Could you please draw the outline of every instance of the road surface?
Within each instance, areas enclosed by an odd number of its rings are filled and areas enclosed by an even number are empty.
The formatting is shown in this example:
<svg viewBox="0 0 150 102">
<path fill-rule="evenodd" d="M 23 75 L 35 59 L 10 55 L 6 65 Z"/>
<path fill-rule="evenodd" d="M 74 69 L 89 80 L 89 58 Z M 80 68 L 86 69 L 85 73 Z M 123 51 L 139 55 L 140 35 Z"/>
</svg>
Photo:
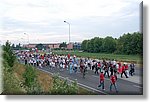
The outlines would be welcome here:
<svg viewBox="0 0 150 102">
<path fill-rule="evenodd" d="M 96 86 L 100 85 L 99 84 L 99 75 L 95 75 L 95 74 L 92 70 L 88 70 L 86 75 L 84 80 L 84 78 L 83 78 L 81 73 L 79 71 L 76 73 L 74 73 L 70 74 L 68 69 L 67 71 L 66 69 L 62 71 L 61 72 L 59 68 L 57 68 L 51 69 L 47 67 L 43 67 L 45 68 L 38 68 L 38 69 L 48 73 L 53 74 L 59 73 L 60 77 L 66 79 L 64 78 L 68 78 L 71 81 L 77 80 L 79 86 L 80 86 L 87 89 L 92 91 L 98 94 L 107 95 L 116 94 L 133 95 L 138 95 L 143 94 L 143 88 L 142 79 L 142 75 L 140 74 L 135 75 L 137 74 L 133 75 L 135 76 L 131 76 L 128 78 L 124 78 L 126 77 L 121 78 L 119 74 L 118 76 L 117 85 L 119 91 L 117 94 L 114 89 L 114 87 L 112 92 L 109 91 L 110 82 L 110 80 L 106 75 L 105 82 L 105 90 L 102 90 Z M 142 70 L 140 69 L 136 69 L 136 72 L 141 73 Z"/>
</svg>

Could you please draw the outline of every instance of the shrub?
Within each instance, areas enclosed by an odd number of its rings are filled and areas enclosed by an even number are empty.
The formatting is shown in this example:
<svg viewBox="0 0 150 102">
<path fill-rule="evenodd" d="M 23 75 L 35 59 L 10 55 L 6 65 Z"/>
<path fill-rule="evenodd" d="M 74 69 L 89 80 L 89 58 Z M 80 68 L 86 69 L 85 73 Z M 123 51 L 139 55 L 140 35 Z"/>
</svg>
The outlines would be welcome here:
<svg viewBox="0 0 150 102">
<path fill-rule="evenodd" d="M 27 94 L 38 94 L 42 93 L 42 89 L 37 80 L 37 73 L 36 69 L 31 66 L 27 65 L 26 68 L 25 72 L 23 74 L 24 81 L 23 84 L 27 92 Z"/>
<path fill-rule="evenodd" d="M 13 69 L 12 69 L 13 66 L 16 58 L 15 56 L 13 53 L 12 49 L 11 49 L 10 42 L 8 40 L 5 45 L 3 46 L 3 58 L 4 60 L 3 60 L 4 66 L 5 68 L 8 68 L 8 71 L 12 71 Z M 7 65 L 6 63 L 8 63 L 8 66 L 5 66 L 5 65 Z M 9 66 L 9 67 L 8 67 Z"/>
<path fill-rule="evenodd" d="M 78 86 L 76 81 L 72 82 L 69 83 L 68 79 L 67 78 L 64 80 L 60 79 L 58 75 L 59 74 L 57 74 L 53 76 L 53 87 L 51 91 L 50 89 L 50 93 L 53 94 L 58 94 L 62 95 L 71 94 L 77 94 L 78 92 Z"/>
</svg>

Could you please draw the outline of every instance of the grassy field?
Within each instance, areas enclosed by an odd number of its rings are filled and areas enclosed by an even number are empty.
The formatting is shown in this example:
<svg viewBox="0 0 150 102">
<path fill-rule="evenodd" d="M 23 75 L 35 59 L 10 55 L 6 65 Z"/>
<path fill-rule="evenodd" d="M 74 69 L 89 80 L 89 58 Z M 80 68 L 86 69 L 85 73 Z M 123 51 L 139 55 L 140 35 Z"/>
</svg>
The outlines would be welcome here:
<svg viewBox="0 0 150 102">
<path fill-rule="evenodd" d="M 143 61 L 142 56 L 136 55 L 126 55 L 112 54 L 97 53 L 80 52 L 78 51 L 62 51 L 58 50 L 60 51 L 53 51 L 53 53 L 58 54 L 65 54 L 65 55 L 69 53 L 69 54 L 78 56 L 79 57 L 88 57 L 96 59 L 106 59 L 106 60 L 110 59 L 114 59 L 118 61 L 125 62 L 123 61 L 128 62 L 133 62 L 138 64 L 142 64 L 142 59 Z"/>
</svg>

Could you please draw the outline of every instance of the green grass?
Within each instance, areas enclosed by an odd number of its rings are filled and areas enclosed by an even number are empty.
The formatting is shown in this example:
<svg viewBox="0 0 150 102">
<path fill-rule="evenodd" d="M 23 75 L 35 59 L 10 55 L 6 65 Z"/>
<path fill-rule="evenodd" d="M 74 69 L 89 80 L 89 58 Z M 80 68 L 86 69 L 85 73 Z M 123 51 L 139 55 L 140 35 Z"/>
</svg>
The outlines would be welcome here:
<svg viewBox="0 0 150 102">
<path fill-rule="evenodd" d="M 28 94 L 24 88 L 19 85 L 20 82 L 23 82 L 24 78 L 22 76 L 23 72 L 24 74 L 25 69 L 25 65 L 21 64 L 17 62 L 15 62 L 14 67 L 13 65 L 14 70 L 12 74 L 8 73 L 5 72 L 4 75 L 5 73 L 4 80 L 4 90 L 3 94 L 26 94 L 24 95 Z M 38 79 L 37 79 L 41 86 L 44 92 L 43 94 L 49 94 L 48 91 L 49 93 L 49 88 L 53 87 L 53 84 L 52 75 L 49 74 L 45 72 L 41 71 L 37 69 L 36 68 L 38 75 Z M 85 88 L 83 88 L 79 86 L 78 88 L 78 92 L 77 95 L 96 95 L 96 93 L 92 92 L 93 91 L 88 90 Z"/>
<path fill-rule="evenodd" d="M 79 89 L 78 95 L 98 95 L 98 94 L 84 88 L 80 87 L 79 87 L 78 91 Z"/>
<path fill-rule="evenodd" d="M 96 59 L 106 59 L 106 60 L 110 59 L 114 59 L 118 61 L 134 62 L 135 63 L 142 64 L 142 56 L 136 55 L 126 55 L 112 54 L 98 53 L 90 53 L 86 52 L 72 51 L 62 51 L 58 50 L 60 51 L 53 51 L 53 53 L 58 54 L 65 54 L 65 55 L 69 53 L 69 54 L 74 55 L 81 57 L 88 57 Z"/>
</svg>

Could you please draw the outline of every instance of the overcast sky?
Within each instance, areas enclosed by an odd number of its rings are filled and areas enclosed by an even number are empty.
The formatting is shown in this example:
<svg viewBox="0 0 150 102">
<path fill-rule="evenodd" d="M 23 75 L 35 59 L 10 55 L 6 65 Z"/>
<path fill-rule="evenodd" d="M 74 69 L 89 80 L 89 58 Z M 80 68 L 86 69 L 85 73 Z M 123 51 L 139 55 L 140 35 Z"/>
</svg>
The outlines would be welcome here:
<svg viewBox="0 0 150 102">
<path fill-rule="evenodd" d="M 80 42 L 86 39 L 90 39 L 94 37 L 102 37 L 111 36 L 117 38 L 125 33 L 139 31 L 139 5 L 142 0 L 0 0 L 0 8 L 1 6 L 0 14 L 3 16 L 0 16 L 0 43 L 4 43 L 6 40 L 10 40 L 13 43 L 28 43 L 28 35 L 29 37 L 29 43 L 43 43 L 64 42 L 62 41 L 68 42 L 69 34 L 68 29 L 68 24 L 64 23 L 64 20 L 70 23 L 71 27 L 71 42 Z"/>
</svg>

